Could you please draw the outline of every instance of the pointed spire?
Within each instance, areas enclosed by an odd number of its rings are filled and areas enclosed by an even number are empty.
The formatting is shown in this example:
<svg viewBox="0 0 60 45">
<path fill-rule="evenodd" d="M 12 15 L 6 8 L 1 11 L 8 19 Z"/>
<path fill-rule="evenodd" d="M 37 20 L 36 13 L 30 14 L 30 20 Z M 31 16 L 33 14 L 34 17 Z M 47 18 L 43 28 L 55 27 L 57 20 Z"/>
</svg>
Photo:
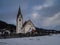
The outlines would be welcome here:
<svg viewBox="0 0 60 45">
<path fill-rule="evenodd" d="M 19 5 L 18 15 L 19 14 L 21 14 L 21 10 Z"/>
<path fill-rule="evenodd" d="M 19 15 L 22 17 L 20 6 L 19 7 L 17 17 L 19 17 Z"/>
</svg>

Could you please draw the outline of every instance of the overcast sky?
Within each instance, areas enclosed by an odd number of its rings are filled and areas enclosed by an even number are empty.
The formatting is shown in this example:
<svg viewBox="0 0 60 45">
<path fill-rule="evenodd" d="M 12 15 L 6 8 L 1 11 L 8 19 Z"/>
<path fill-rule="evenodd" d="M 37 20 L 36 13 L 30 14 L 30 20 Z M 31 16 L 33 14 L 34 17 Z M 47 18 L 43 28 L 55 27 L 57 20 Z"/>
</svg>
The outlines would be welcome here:
<svg viewBox="0 0 60 45">
<path fill-rule="evenodd" d="M 60 0 L 0 0 L 0 20 L 2 20 L 10 24 L 15 24 L 16 26 L 16 17 L 18 12 L 19 4 L 20 6 L 23 17 L 24 22 L 26 20 L 31 19 L 33 23 L 36 27 L 43 28 L 51 29 L 55 29 L 59 30 L 60 28 Z"/>
</svg>

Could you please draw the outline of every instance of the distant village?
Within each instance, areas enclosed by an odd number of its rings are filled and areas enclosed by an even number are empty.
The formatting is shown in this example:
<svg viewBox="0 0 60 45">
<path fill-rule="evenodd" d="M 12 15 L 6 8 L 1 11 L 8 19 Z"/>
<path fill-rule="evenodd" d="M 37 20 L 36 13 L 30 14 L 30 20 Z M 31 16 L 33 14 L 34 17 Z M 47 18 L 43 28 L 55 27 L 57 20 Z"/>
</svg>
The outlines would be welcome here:
<svg viewBox="0 0 60 45">
<path fill-rule="evenodd" d="M 49 35 L 56 34 L 60 34 L 60 31 L 54 30 L 45 29 L 41 28 L 37 28 L 32 22 L 30 19 L 26 21 L 23 23 L 23 16 L 22 16 L 20 7 L 19 7 L 16 20 L 16 26 L 12 24 L 8 24 L 5 22 L 1 20 L 0 21 L 0 38 L 11 38 L 24 37 L 28 37 L 32 36 L 30 37 L 36 36 L 40 36 Z"/>
</svg>

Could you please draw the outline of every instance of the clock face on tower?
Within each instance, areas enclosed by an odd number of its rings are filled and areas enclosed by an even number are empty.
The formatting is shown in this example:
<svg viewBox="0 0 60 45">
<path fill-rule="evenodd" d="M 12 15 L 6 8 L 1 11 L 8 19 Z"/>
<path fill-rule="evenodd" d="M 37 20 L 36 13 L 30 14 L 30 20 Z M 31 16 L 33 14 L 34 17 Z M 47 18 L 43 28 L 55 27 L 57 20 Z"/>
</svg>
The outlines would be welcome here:
<svg viewBox="0 0 60 45">
<path fill-rule="evenodd" d="M 21 19 L 18 20 L 21 21 Z"/>
</svg>

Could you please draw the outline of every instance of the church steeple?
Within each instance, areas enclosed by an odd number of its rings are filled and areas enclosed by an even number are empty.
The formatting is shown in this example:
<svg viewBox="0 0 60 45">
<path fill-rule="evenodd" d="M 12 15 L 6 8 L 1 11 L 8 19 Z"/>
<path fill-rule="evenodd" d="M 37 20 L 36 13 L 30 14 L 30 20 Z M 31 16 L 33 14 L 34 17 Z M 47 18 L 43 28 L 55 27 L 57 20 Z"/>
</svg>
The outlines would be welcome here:
<svg viewBox="0 0 60 45">
<path fill-rule="evenodd" d="M 17 17 L 19 17 L 19 15 L 22 17 L 20 6 L 19 7 Z"/>
<path fill-rule="evenodd" d="M 20 5 L 19 7 L 18 14 L 17 15 L 16 26 L 16 33 L 22 33 L 22 31 L 23 19 L 21 12 Z"/>
</svg>

